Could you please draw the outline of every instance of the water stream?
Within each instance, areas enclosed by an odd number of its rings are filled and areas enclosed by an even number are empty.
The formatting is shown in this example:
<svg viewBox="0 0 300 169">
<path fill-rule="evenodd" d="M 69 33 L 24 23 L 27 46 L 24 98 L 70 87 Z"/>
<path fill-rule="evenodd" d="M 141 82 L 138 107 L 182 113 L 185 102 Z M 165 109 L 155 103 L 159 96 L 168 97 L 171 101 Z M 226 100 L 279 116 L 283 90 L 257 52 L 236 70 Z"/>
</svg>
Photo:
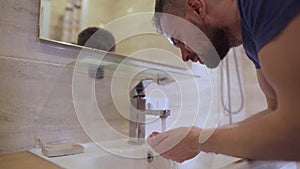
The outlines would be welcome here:
<svg viewBox="0 0 300 169">
<path fill-rule="evenodd" d="M 166 130 L 166 118 L 161 118 L 162 132 L 165 132 Z"/>
<path fill-rule="evenodd" d="M 178 169 L 178 163 L 175 161 L 169 160 L 170 165 L 170 169 Z M 165 132 L 166 130 L 166 119 L 168 118 L 161 118 L 162 132 Z"/>
</svg>

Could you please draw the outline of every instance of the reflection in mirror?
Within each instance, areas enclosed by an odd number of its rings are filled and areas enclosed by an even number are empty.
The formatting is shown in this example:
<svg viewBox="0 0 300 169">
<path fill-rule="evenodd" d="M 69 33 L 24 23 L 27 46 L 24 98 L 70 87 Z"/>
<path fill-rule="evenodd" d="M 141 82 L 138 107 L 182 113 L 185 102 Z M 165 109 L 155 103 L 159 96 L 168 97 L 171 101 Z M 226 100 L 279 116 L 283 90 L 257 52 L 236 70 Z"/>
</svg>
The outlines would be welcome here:
<svg viewBox="0 0 300 169">
<path fill-rule="evenodd" d="M 66 42 L 75 44 L 77 40 L 77 36 L 80 31 L 89 27 L 102 27 L 106 24 L 120 17 L 139 12 L 150 12 L 152 11 L 154 0 L 141 0 L 143 1 L 129 0 L 124 1 L 120 0 L 88 0 L 41 0 L 41 38 L 54 40 Z"/>
<path fill-rule="evenodd" d="M 77 45 L 79 45 L 92 48 L 110 52 L 114 52 L 115 50 L 115 39 L 112 33 L 104 29 L 95 27 L 88 27 L 80 32 L 77 37 Z"/>
<path fill-rule="evenodd" d="M 154 0 L 83 0 L 41 0 L 40 19 L 40 32 L 39 39 L 49 40 L 57 42 L 62 42 L 65 44 L 77 44 L 79 33 L 85 29 L 92 27 L 102 28 L 107 24 L 121 17 L 144 12 L 153 12 Z M 137 50 L 151 47 L 164 46 L 168 46 L 171 50 L 176 51 L 171 48 L 167 41 L 162 37 L 151 35 L 138 35 L 118 42 L 117 46 L 116 53 L 124 55 L 129 55 Z M 140 23 L 141 24 L 145 24 L 146 20 Z M 149 18 L 149 23 L 152 22 Z M 113 34 L 115 33 L 108 29 Z M 157 44 L 158 42 L 162 44 Z M 138 21 L 136 21 L 138 25 Z"/>
</svg>

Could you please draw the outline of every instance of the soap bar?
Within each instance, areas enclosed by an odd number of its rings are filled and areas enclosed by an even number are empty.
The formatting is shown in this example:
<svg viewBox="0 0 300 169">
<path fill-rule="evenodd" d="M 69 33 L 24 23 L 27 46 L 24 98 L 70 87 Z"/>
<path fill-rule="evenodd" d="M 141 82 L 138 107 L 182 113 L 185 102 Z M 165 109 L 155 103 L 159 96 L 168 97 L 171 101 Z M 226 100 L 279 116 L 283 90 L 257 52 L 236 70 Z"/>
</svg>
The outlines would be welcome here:
<svg viewBox="0 0 300 169">
<path fill-rule="evenodd" d="M 64 156 L 77 154 L 85 152 L 84 151 L 84 147 L 82 145 L 76 144 L 61 144 L 57 145 L 54 145 L 42 147 L 42 152 L 45 156 L 49 157 L 53 157 Z"/>
</svg>

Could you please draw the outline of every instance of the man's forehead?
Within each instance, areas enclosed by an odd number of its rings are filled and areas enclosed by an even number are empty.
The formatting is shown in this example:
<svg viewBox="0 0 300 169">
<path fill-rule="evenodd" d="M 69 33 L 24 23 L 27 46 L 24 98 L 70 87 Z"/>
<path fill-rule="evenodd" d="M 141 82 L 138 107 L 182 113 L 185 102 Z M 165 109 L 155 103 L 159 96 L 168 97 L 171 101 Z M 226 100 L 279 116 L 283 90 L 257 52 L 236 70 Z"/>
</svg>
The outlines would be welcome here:
<svg viewBox="0 0 300 169">
<path fill-rule="evenodd" d="M 174 15 L 162 15 L 160 21 L 162 32 L 167 38 L 171 38 L 172 37 L 179 40 L 183 42 L 187 42 L 190 41 L 195 38 L 195 35 L 201 35 L 202 33 L 202 31 L 197 27 L 193 24 L 187 20 L 180 17 L 178 17 Z"/>
<path fill-rule="evenodd" d="M 162 34 L 165 34 L 163 35 L 167 36 L 171 34 L 169 33 L 173 31 L 171 25 L 172 25 L 170 19 L 169 21 L 165 15 L 163 15 L 162 17 L 161 15 L 160 22 Z"/>
<path fill-rule="evenodd" d="M 162 30 L 162 33 L 168 36 L 170 36 L 181 33 L 184 29 L 184 24 L 182 24 L 183 20 L 178 17 L 171 15 L 162 15 L 160 22 Z"/>
<path fill-rule="evenodd" d="M 184 19 L 180 17 L 178 17 L 171 15 L 163 15 L 161 18 L 161 27 L 163 32 L 162 33 L 170 40 L 171 38 L 171 43 L 175 44 L 174 43 L 172 39 L 177 40 L 183 44 L 184 44 L 199 54 L 202 54 L 204 50 L 202 49 L 204 48 L 208 48 L 211 44 L 204 32 L 203 32 L 196 26 L 187 20 Z"/>
</svg>

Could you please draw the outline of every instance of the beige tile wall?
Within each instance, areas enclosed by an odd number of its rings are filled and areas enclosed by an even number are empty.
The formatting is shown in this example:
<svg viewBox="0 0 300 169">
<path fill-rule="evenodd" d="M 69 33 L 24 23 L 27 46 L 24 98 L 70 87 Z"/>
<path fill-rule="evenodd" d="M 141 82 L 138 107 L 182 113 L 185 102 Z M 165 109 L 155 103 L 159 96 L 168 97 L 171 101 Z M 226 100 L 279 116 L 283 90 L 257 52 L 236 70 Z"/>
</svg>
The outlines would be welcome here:
<svg viewBox="0 0 300 169">
<path fill-rule="evenodd" d="M 67 47 L 38 40 L 38 22 L 39 0 L 14 0 L 10 1 L 0 1 L 0 34 L 1 38 L 0 53 L 0 95 L 0 154 L 10 152 L 25 150 L 32 147 L 34 143 L 33 137 L 37 136 L 41 137 L 46 143 L 73 142 L 81 142 L 89 140 L 79 125 L 73 106 L 71 91 L 72 69 L 68 68 L 67 64 L 73 62 L 78 54 L 79 50 L 74 48 Z"/>
<path fill-rule="evenodd" d="M 244 118 L 245 118 L 254 114 L 266 108 L 266 103 L 264 95 L 261 90 L 258 83 L 256 75 L 256 70 L 253 63 L 246 56 L 242 47 L 239 47 L 235 49 L 237 53 L 238 67 L 239 69 L 242 82 L 242 87 L 244 95 L 244 109 L 242 114 L 244 114 Z M 232 103 L 233 111 L 237 110 L 239 106 L 241 103 L 237 77 L 235 64 L 234 63 L 234 56 L 232 52 L 230 52 L 229 57 L 230 71 L 231 89 L 233 93 L 233 98 Z M 235 121 L 239 120 L 239 115 L 235 115 L 233 119 Z"/>
</svg>

